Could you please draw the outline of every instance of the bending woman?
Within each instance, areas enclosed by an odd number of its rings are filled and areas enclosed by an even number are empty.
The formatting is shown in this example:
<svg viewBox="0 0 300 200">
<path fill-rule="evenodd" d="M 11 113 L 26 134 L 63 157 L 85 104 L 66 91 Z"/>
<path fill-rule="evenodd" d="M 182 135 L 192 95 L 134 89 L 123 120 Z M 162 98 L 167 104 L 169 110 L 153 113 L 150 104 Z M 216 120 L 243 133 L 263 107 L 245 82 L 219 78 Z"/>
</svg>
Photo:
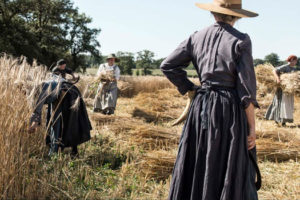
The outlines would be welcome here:
<svg viewBox="0 0 300 200">
<path fill-rule="evenodd" d="M 285 126 L 287 122 L 292 123 L 293 123 L 294 101 L 294 94 L 284 93 L 280 87 L 278 87 L 275 95 L 273 99 L 272 103 L 269 107 L 266 113 L 265 118 L 269 120 L 273 120 L 277 123 L 281 123 L 282 126 Z M 287 58 L 288 64 L 287 64 L 277 67 L 273 70 L 273 73 L 275 77 L 277 83 L 280 84 L 280 75 L 284 73 L 290 73 L 296 71 L 295 67 L 297 63 L 298 59 L 295 55 L 292 55 Z"/>
<path fill-rule="evenodd" d="M 240 17 L 254 17 L 258 14 L 241 9 L 241 1 L 236 1 L 232 5 L 230 0 L 225 0 L 221 3 L 215 0 L 212 4 L 195 4 L 201 8 L 211 11 L 217 23 L 191 35 L 188 39 L 181 43 L 175 51 L 162 62 L 161 69 L 170 81 L 176 86 L 182 95 L 186 93 L 195 94 L 188 116 L 183 129 L 176 161 L 173 172 L 169 195 L 169 199 L 176 200 L 190 199 L 197 200 L 254 200 L 258 199 L 256 190 L 261 186 L 255 184 L 255 177 L 257 172 L 255 141 L 256 136 L 254 108 L 259 107 L 256 98 L 256 84 L 251 47 L 251 41 L 248 35 L 240 32 L 232 26 Z M 192 62 L 198 74 L 202 86 L 198 89 L 187 77 L 186 72 L 181 68 L 185 68 Z"/>
</svg>

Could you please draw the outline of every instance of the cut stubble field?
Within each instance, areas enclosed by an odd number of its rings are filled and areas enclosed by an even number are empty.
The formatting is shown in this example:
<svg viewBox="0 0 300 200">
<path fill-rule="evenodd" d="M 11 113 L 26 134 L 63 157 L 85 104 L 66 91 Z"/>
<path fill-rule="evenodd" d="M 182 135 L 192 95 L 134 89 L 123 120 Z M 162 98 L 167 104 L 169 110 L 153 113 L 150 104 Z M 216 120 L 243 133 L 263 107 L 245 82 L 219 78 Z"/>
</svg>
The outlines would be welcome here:
<svg viewBox="0 0 300 200">
<path fill-rule="evenodd" d="M 119 83 L 120 95 L 116 112 L 113 116 L 92 113 L 92 105 L 96 87 L 92 84 L 93 76 L 81 75 L 81 80 L 77 85 L 83 94 L 93 127 L 91 140 L 79 147 L 80 155 L 78 159 L 71 159 L 68 152 L 61 153 L 49 159 L 43 138 L 45 134 L 45 130 L 42 125 L 37 132 L 31 135 L 27 133 L 28 119 L 32 110 L 30 104 L 24 103 L 26 98 L 29 103 L 31 98 L 27 96 L 33 86 L 37 85 L 45 74 L 41 67 L 28 65 L 10 58 L 1 58 L 0 63 L 0 94 L 2 98 L 0 110 L 0 199 L 166 199 L 168 194 L 170 178 L 175 159 L 182 126 L 171 127 L 170 123 L 179 116 L 184 108 L 187 97 L 182 97 L 174 87 L 163 77 L 123 77 Z M 273 94 L 260 90 L 259 102 L 262 108 L 256 112 L 258 158 L 263 180 L 262 188 L 259 192 L 259 199 L 267 200 L 272 199 L 300 199 L 300 166 L 297 159 L 300 148 L 300 97 L 295 99 L 295 122 L 287 127 L 277 127 L 273 122 L 264 120 L 263 115 L 272 100 Z M 40 79 L 29 80 L 33 69 Z M 197 79 L 192 79 L 194 83 L 199 84 Z"/>
</svg>

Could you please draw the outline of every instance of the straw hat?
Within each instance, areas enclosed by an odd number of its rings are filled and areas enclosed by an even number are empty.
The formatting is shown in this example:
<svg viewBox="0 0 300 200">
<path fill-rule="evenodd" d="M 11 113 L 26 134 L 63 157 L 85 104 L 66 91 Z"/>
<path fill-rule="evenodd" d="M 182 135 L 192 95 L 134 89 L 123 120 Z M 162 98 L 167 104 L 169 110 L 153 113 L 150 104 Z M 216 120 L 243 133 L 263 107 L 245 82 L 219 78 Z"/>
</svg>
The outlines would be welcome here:
<svg viewBox="0 0 300 200">
<path fill-rule="evenodd" d="M 113 58 L 115 58 L 115 62 L 119 62 L 120 61 L 116 56 L 115 54 L 109 54 L 106 59 L 107 60 Z"/>
<path fill-rule="evenodd" d="M 258 16 L 258 14 L 253 12 L 242 9 L 242 0 L 213 0 L 213 2 L 211 3 L 196 3 L 196 6 L 202 9 L 218 13 L 234 16 L 241 17 L 254 17 Z"/>
</svg>

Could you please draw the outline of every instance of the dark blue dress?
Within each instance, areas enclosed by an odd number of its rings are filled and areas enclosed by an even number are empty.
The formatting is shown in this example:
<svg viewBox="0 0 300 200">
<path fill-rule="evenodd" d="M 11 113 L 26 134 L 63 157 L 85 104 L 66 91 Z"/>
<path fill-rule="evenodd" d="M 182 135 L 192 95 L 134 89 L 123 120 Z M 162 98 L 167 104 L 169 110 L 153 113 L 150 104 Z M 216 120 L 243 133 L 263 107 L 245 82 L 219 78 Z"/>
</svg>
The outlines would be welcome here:
<svg viewBox="0 0 300 200">
<path fill-rule="evenodd" d="M 248 126 L 245 110 L 251 103 L 258 107 L 256 99 L 256 84 L 251 47 L 251 41 L 248 35 L 242 33 L 225 23 L 215 23 L 214 25 L 195 33 L 183 42 L 179 46 L 172 54 L 165 59 L 161 66 L 163 72 L 172 83 L 176 85 L 181 94 L 185 94 L 189 90 L 197 89 L 196 95 L 192 103 L 189 114 L 183 129 L 176 161 L 173 172 L 169 195 L 169 199 L 175 200 L 254 200 L 258 199 L 255 182 L 256 169 L 256 150 L 247 151 Z M 186 72 L 182 69 L 188 66 L 191 61 L 194 65 L 199 77 L 202 86 L 197 88 L 187 77 Z"/>
</svg>

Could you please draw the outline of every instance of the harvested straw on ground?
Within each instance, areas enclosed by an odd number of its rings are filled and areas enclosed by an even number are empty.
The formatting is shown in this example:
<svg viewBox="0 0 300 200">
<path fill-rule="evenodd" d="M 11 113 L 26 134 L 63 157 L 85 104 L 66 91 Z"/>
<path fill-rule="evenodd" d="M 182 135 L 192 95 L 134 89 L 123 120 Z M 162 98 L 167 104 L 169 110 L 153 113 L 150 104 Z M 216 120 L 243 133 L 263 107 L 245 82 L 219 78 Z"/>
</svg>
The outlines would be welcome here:
<svg viewBox="0 0 300 200">
<path fill-rule="evenodd" d="M 142 121 L 135 119 L 123 117 L 124 118 L 115 118 L 107 127 L 113 134 L 114 132 L 115 137 L 122 141 L 123 145 L 126 144 L 130 146 L 137 146 L 145 150 L 163 149 L 167 149 L 174 148 L 178 145 L 179 136 L 176 132 L 171 130 L 167 128 L 157 127 L 143 123 Z"/>
<path fill-rule="evenodd" d="M 132 117 L 143 119 L 148 123 L 153 122 L 155 123 L 160 122 L 167 122 L 176 119 L 180 114 L 185 105 L 186 96 L 183 98 L 175 88 L 169 89 L 166 88 L 152 93 L 145 93 L 143 92 L 138 94 L 134 99 L 134 105 L 136 106 L 132 113 Z"/>
<path fill-rule="evenodd" d="M 141 160 L 143 160 L 138 164 L 140 171 L 141 169 L 141 173 L 148 177 L 153 178 L 157 180 L 164 180 L 168 178 L 171 174 L 173 169 L 176 157 L 173 153 L 169 151 L 159 150 L 157 151 L 153 151 L 149 152 L 143 156 L 142 156 Z"/>
<path fill-rule="evenodd" d="M 299 155 L 298 150 L 299 152 L 299 144 L 297 145 L 290 142 L 289 143 L 277 142 L 273 141 L 275 140 L 267 139 L 260 139 L 258 140 L 257 141 L 257 153 L 258 157 L 262 160 L 279 161 L 277 162 L 282 161 L 294 160 L 296 161 L 298 159 Z"/>
</svg>

